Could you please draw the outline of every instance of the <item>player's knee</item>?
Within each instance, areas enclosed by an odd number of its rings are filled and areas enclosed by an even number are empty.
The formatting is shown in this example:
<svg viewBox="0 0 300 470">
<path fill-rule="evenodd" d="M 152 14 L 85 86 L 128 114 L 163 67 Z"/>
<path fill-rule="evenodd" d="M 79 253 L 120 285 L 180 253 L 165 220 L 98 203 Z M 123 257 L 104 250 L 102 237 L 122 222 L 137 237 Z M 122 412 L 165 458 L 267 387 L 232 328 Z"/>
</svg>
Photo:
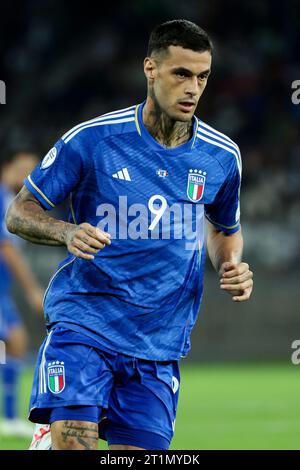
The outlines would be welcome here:
<svg viewBox="0 0 300 470">
<path fill-rule="evenodd" d="M 51 424 L 52 450 L 97 450 L 98 446 L 98 425 L 99 424 L 81 421 L 57 421 Z"/>
</svg>

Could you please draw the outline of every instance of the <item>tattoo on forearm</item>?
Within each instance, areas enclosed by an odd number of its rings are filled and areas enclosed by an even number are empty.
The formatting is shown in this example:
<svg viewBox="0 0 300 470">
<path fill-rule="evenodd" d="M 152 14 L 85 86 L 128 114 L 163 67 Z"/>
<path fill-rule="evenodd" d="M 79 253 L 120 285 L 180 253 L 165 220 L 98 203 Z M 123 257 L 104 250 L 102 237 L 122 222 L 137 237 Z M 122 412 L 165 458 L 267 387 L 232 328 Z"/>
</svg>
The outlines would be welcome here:
<svg viewBox="0 0 300 470">
<path fill-rule="evenodd" d="M 63 430 L 61 431 L 62 441 L 67 444 L 70 440 L 81 445 L 85 450 L 93 450 L 97 446 L 98 440 L 98 424 L 94 423 L 86 424 L 88 423 L 82 424 L 76 424 L 71 421 L 64 421 L 63 426 Z"/>
<path fill-rule="evenodd" d="M 26 188 L 23 188 L 17 196 L 8 212 L 7 219 L 8 227 L 10 231 L 34 243 L 52 245 L 63 245 L 65 238 L 67 229 L 70 224 L 53 218 L 48 216 L 44 210 Z"/>
</svg>

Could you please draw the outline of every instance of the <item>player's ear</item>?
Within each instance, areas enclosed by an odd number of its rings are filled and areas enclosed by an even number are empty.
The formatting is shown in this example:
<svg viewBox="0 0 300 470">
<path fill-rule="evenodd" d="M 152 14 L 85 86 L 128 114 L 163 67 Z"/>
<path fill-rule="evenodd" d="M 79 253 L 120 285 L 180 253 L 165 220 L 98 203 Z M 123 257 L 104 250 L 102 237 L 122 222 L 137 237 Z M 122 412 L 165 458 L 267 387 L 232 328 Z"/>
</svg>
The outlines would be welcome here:
<svg viewBox="0 0 300 470">
<path fill-rule="evenodd" d="M 152 81 L 155 77 L 156 73 L 156 65 L 154 60 L 150 57 L 146 57 L 144 60 L 144 72 L 146 77 L 148 81 Z"/>
</svg>

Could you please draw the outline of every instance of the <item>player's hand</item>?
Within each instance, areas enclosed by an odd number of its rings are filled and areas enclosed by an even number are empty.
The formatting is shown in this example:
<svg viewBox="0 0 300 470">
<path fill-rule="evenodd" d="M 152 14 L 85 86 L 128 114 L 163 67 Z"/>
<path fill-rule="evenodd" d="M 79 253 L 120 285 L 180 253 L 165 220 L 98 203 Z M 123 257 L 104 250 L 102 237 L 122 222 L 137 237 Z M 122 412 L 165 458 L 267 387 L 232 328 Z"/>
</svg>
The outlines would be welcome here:
<svg viewBox="0 0 300 470">
<path fill-rule="evenodd" d="M 253 272 L 249 268 L 249 264 L 242 262 L 237 264 L 230 262 L 224 262 L 221 266 L 219 273 L 220 279 L 220 288 L 225 291 L 232 295 L 233 301 L 238 302 L 246 301 L 250 298 L 253 288 Z"/>
<path fill-rule="evenodd" d="M 96 254 L 106 246 L 111 244 L 110 234 L 99 229 L 95 227 L 88 223 L 84 223 L 80 225 L 70 225 L 67 231 L 66 238 L 66 244 L 69 252 L 75 255 L 76 257 L 88 260 L 94 259 L 94 254 Z"/>
</svg>

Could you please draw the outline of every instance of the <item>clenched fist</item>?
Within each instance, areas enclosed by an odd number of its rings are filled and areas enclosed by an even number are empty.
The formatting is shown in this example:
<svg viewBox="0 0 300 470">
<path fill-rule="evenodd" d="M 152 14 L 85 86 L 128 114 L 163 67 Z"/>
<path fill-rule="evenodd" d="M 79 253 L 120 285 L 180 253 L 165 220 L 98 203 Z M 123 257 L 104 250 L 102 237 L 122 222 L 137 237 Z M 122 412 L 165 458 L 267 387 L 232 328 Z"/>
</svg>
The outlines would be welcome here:
<svg viewBox="0 0 300 470">
<path fill-rule="evenodd" d="M 101 250 L 107 245 L 111 244 L 110 236 L 111 235 L 95 227 L 88 223 L 84 223 L 80 225 L 69 225 L 66 234 L 65 239 L 65 243 L 67 247 L 69 252 L 75 255 L 76 257 L 88 260 L 94 259 L 94 254 L 98 253 Z"/>
<path fill-rule="evenodd" d="M 249 264 L 242 262 L 237 264 L 230 262 L 224 262 L 221 266 L 219 273 L 220 279 L 220 288 L 226 291 L 232 295 L 233 301 L 240 302 L 247 300 L 250 298 L 253 288 L 253 272 L 249 268 Z"/>
</svg>

